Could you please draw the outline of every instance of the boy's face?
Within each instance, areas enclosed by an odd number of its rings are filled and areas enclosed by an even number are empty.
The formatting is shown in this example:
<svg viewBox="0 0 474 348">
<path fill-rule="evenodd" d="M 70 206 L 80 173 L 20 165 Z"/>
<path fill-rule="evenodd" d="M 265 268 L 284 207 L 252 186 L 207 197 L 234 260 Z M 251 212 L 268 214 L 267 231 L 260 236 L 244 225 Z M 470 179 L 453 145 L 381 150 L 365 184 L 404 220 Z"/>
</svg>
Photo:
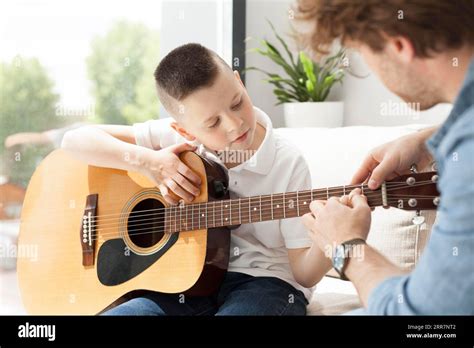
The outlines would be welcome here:
<svg viewBox="0 0 474 348">
<path fill-rule="evenodd" d="M 174 129 L 188 140 L 197 140 L 208 148 L 215 151 L 246 150 L 250 148 L 253 142 L 256 125 L 253 106 L 238 73 L 222 67 L 219 62 L 219 72 L 212 86 L 198 89 L 178 104 L 179 115 L 176 122 L 171 123 Z"/>
</svg>

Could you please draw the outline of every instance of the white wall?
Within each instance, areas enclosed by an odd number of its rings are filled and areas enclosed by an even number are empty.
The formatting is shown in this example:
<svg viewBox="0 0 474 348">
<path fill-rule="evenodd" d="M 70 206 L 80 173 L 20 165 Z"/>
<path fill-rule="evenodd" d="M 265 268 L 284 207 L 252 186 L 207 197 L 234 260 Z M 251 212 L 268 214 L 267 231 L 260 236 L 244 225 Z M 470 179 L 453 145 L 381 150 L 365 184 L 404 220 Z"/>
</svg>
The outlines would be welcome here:
<svg viewBox="0 0 474 348">
<path fill-rule="evenodd" d="M 430 110 L 418 113 L 410 114 L 410 110 L 404 115 L 396 114 L 401 107 L 399 98 L 385 88 L 378 78 L 371 73 L 358 54 L 350 54 L 349 58 L 352 69 L 358 74 L 369 75 L 365 78 L 357 78 L 347 74 L 342 86 L 335 87 L 328 100 L 344 100 L 344 126 L 363 125 L 391 126 L 415 123 L 436 124 L 442 122 L 449 112 L 451 106 L 446 104 L 438 106 Z M 291 40 L 286 34 L 290 33 L 289 18 L 290 5 L 294 2 L 289 0 L 247 0 L 247 20 L 246 27 L 248 39 L 247 48 L 257 47 L 259 39 L 266 38 L 272 42 L 276 41 L 269 26 L 266 21 L 266 17 L 273 23 L 280 35 Z M 273 94 L 271 86 L 262 80 L 264 76 L 260 72 L 247 72 L 246 85 L 250 95 L 255 104 L 267 112 L 272 119 L 275 127 L 280 127 L 284 126 L 282 106 L 275 107 L 276 99 Z M 268 71 L 282 72 L 276 65 L 267 59 L 255 53 L 249 52 L 246 57 L 247 66 L 257 66 Z M 384 111 L 389 111 L 384 115 L 380 114 Z"/>
</svg>

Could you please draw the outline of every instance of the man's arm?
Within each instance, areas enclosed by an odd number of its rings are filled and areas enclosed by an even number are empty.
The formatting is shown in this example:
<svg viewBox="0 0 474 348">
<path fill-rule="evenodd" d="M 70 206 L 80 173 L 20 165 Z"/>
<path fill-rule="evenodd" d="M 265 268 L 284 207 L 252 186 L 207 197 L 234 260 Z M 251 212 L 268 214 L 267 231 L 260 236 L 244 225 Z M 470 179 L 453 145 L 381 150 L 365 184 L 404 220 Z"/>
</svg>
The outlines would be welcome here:
<svg viewBox="0 0 474 348">
<path fill-rule="evenodd" d="M 345 271 L 346 276 L 350 279 L 356 288 L 364 307 L 368 307 L 368 300 L 371 293 L 382 281 L 390 277 L 406 274 L 408 272 L 405 272 L 400 269 L 381 254 L 370 246 L 366 244 L 360 246 L 361 248 L 363 257 L 355 257 L 350 259 Z"/>
</svg>

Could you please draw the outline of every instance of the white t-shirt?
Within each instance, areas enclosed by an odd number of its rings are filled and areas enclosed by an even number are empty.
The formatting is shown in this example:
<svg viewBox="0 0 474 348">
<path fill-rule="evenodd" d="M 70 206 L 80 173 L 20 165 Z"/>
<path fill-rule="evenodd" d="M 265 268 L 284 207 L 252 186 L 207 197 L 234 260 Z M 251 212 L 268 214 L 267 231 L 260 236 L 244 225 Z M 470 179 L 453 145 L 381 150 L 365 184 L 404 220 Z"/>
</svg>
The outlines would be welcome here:
<svg viewBox="0 0 474 348">
<path fill-rule="evenodd" d="M 290 268 L 287 249 L 304 248 L 312 246 L 312 241 L 300 218 L 291 218 L 282 220 L 268 221 L 242 225 L 231 232 L 231 243 L 229 271 L 245 273 L 254 276 L 267 276 L 280 278 L 303 292 L 309 302 L 313 289 L 305 288 L 298 284 L 294 278 Z M 233 168 L 227 170 L 229 178 L 229 188 L 231 198 L 255 196 L 311 189 L 311 176 L 305 160 L 297 148 L 287 140 L 274 133 L 270 118 L 261 110 L 254 107 L 255 115 L 258 123 L 266 129 L 265 137 L 260 147 L 250 159 Z M 171 118 L 159 119 L 133 125 L 137 145 L 143 146 L 153 149 L 163 148 L 188 141 L 170 127 Z M 222 164 L 217 156 L 203 145 L 196 142 L 190 142 L 198 147 L 198 154 Z"/>
</svg>

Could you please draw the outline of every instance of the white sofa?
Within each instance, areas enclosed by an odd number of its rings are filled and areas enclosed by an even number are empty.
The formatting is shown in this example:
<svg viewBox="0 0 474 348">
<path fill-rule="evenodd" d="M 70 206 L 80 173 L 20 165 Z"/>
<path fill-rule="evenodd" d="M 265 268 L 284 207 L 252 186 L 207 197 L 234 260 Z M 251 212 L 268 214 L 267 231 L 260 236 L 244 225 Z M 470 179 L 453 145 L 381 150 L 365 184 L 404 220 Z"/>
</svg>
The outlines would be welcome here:
<svg viewBox="0 0 474 348">
<path fill-rule="evenodd" d="M 275 131 L 293 142 L 303 153 L 308 163 L 311 173 L 314 188 L 320 188 L 348 184 L 351 178 L 367 153 L 374 147 L 399 137 L 419 130 L 427 126 L 415 125 L 394 127 L 378 127 L 364 126 L 333 128 L 279 128 Z M 372 214 L 372 224 L 369 234 L 368 243 L 376 248 L 396 264 L 406 269 L 412 269 L 416 264 L 427 241 L 436 216 L 436 211 L 422 211 L 421 215 L 425 217 L 425 224 L 415 225 L 412 220 L 416 213 L 392 208 L 388 209 L 376 208 Z M 357 293 L 352 283 L 335 278 L 335 272 L 331 271 L 316 287 L 313 298 L 308 307 L 308 315 L 332 315 L 341 314 L 361 306 Z"/>
</svg>

